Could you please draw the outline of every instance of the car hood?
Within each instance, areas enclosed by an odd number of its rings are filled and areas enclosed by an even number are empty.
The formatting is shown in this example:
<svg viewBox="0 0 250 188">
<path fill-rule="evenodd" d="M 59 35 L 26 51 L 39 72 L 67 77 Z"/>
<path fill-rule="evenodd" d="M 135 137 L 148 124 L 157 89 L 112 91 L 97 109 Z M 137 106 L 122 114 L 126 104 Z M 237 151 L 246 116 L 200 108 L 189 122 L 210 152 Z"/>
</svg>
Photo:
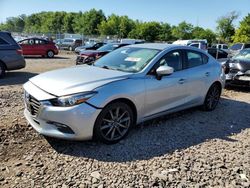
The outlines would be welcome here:
<svg viewBox="0 0 250 188">
<path fill-rule="evenodd" d="M 32 83 L 41 89 L 52 95 L 61 96 L 82 92 L 95 90 L 94 89 L 108 83 L 119 80 L 128 78 L 133 73 L 128 73 L 119 71 L 111 70 L 98 67 L 85 65 L 77 66 L 68 68 L 56 70 L 43 73 L 30 79 Z"/>
<path fill-rule="evenodd" d="M 230 63 L 237 64 L 241 65 L 239 66 L 240 70 L 244 72 L 250 70 L 250 61 L 249 60 L 235 59 L 231 59 L 227 62 Z"/>
</svg>

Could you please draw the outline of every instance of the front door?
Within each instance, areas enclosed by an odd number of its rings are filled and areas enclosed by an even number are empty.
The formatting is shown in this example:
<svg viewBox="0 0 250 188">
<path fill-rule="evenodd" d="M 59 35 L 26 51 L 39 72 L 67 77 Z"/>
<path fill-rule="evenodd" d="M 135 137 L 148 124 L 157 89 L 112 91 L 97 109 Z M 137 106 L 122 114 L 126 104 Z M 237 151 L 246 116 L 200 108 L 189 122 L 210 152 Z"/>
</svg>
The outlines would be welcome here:
<svg viewBox="0 0 250 188">
<path fill-rule="evenodd" d="M 171 110 L 177 107 L 179 107 L 185 104 L 185 99 L 187 95 L 186 75 L 183 74 L 183 60 L 182 51 L 172 51 L 167 53 L 154 67 L 149 74 L 145 77 L 146 92 L 145 105 L 145 118 L 152 116 L 165 111 Z M 155 70 L 162 65 L 167 65 L 174 68 L 174 73 L 170 75 L 164 76 L 159 80 L 155 77 Z"/>
</svg>

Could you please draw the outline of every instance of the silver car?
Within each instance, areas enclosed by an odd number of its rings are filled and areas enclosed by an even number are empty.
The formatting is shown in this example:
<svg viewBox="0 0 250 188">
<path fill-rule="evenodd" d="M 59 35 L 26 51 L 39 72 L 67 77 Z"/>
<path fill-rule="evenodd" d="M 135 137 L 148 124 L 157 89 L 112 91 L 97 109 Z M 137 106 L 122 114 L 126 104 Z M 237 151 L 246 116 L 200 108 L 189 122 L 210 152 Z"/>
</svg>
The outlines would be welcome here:
<svg viewBox="0 0 250 188">
<path fill-rule="evenodd" d="M 106 143 L 116 143 L 127 135 L 132 126 L 144 121 L 160 116 L 195 106 L 202 106 L 204 110 L 209 111 L 214 109 L 218 103 L 225 81 L 225 75 L 220 64 L 211 56 L 202 50 L 191 47 L 155 43 L 153 44 L 139 44 L 127 46 L 116 50 L 101 58 L 92 65 L 84 65 L 57 70 L 41 74 L 32 78 L 24 85 L 25 95 L 25 116 L 29 123 L 41 134 L 53 137 L 78 140 L 84 140 L 94 138 Z"/>
</svg>

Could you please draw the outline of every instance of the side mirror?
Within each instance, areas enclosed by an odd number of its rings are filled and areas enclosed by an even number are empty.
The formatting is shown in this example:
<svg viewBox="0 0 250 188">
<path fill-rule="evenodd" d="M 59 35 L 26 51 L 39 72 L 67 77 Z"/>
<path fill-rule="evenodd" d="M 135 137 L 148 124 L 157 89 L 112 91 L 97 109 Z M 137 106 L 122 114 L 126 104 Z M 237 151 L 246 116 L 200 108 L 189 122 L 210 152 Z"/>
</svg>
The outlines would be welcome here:
<svg viewBox="0 0 250 188">
<path fill-rule="evenodd" d="M 172 67 L 165 65 L 158 67 L 156 71 L 157 75 L 160 76 L 171 75 L 174 71 L 174 69 Z"/>
<path fill-rule="evenodd" d="M 175 70 L 171 67 L 166 65 L 161 65 L 163 66 L 158 67 L 156 71 L 156 76 L 158 80 L 161 80 L 162 76 L 171 75 L 174 71 Z"/>
</svg>

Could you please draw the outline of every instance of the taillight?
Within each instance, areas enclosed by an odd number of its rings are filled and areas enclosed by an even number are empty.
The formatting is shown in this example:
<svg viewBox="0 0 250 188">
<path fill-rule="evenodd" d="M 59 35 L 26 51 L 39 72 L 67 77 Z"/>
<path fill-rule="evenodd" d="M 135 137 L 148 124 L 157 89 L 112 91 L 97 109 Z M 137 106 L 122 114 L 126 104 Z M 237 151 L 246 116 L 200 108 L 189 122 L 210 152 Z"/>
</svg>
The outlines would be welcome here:
<svg viewBox="0 0 250 188">
<path fill-rule="evenodd" d="M 18 49 L 16 50 L 17 54 L 22 55 L 23 53 L 22 49 Z"/>
</svg>

